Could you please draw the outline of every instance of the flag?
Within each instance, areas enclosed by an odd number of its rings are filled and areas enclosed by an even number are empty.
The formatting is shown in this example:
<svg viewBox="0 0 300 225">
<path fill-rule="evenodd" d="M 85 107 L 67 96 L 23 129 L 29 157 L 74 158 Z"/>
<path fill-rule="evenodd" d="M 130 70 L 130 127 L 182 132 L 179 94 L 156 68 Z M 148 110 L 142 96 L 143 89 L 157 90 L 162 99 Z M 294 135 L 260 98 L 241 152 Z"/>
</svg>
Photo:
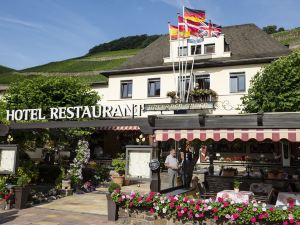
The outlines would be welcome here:
<svg viewBox="0 0 300 225">
<path fill-rule="evenodd" d="M 196 37 L 200 36 L 199 31 L 199 27 L 200 23 L 196 23 L 192 21 L 185 19 L 181 16 L 178 16 L 178 22 L 179 30 L 187 32 L 189 32 L 189 35 L 192 36 L 196 36 Z"/>
<path fill-rule="evenodd" d="M 203 22 L 202 22 L 200 24 L 199 31 L 200 29 L 200 34 L 204 37 L 217 37 L 221 34 L 222 30 L 221 26 L 211 23 Z"/>
<path fill-rule="evenodd" d="M 169 35 L 171 40 L 177 40 L 179 35 L 179 39 L 180 38 L 189 38 L 190 36 L 190 32 L 185 30 L 185 27 L 181 26 L 179 26 L 169 25 Z M 179 34 L 178 33 L 179 31 Z"/>
<path fill-rule="evenodd" d="M 201 10 L 192 9 L 185 7 L 184 8 L 184 19 L 186 19 L 197 23 L 202 22 L 205 20 L 206 14 L 205 16 L 205 11 Z"/>
<path fill-rule="evenodd" d="M 178 27 L 173 25 L 169 25 L 169 32 L 170 40 L 176 40 L 178 37 Z"/>
</svg>

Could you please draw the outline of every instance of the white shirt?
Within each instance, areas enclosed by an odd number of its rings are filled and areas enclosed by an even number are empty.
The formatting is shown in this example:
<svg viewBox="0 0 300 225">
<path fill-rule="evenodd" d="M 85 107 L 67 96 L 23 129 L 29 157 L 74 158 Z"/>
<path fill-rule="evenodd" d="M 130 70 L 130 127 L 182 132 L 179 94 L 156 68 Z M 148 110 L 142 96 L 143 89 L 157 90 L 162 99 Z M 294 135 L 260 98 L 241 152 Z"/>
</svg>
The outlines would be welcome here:
<svg viewBox="0 0 300 225">
<path fill-rule="evenodd" d="M 169 155 L 166 157 L 165 164 L 168 164 L 169 167 L 177 167 L 178 162 L 176 157 L 171 156 L 173 155 Z"/>
</svg>

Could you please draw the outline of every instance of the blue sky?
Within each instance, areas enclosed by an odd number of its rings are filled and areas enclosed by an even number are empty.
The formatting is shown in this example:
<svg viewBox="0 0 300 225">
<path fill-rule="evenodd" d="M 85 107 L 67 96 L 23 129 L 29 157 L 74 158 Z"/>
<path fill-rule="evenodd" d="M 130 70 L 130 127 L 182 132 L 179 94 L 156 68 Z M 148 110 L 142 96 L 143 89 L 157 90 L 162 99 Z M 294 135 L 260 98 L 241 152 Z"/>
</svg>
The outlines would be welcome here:
<svg viewBox="0 0 300 225">
<path fill-rule="evenodd" d="M 208 19 L 223 26 L 247 23 L 254 23 L 261 27 L 272 24 L 289 28 L 300 27 L 300 0 L 294 0 L 171 0 L 0 0 L 0 64 L 18 69 L 25 68 L 50 62 L 80 56 L 87 53 L 88 49 L 100 43 L 106 42 L 124 36 L 142 34 L 158 34 L 167 33 L 167 21 L 176 22 L 176 13 L 182 11 L 182 1 L 187 6 L 206 10 Z"/>
</svg>

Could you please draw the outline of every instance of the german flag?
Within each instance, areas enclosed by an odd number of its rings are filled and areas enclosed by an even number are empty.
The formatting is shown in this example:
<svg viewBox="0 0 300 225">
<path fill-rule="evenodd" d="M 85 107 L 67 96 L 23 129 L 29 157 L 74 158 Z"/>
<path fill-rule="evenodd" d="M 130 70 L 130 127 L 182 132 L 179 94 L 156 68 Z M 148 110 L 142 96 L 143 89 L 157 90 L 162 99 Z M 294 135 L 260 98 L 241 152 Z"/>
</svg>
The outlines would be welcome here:
<svg viewBox="0 0 300 225">
<path fill-rule="evenodd" d="M 188 20 L 192 21 L 196 23 L 203 22 L 205 20 L 206 14 L 205 16 L 205 11 L 201 10 L 192 9 L 185 7 L 184 10 L 184 18 Z"/>
</svg>

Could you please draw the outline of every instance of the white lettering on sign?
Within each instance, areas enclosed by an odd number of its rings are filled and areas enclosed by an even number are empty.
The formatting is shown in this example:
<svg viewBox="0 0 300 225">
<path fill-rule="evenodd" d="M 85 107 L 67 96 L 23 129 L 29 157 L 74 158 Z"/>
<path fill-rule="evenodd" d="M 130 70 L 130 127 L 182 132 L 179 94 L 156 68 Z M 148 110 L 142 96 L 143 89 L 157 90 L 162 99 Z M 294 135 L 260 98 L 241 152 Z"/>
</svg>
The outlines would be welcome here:
<svg viewBox="0 0 300 225">
<path fill-rule="evenodd" d="M 113 105 L 115 106 L 107 105 L 97 105 L 95 106 L 84 106 L 64 107 L 50 108 L 49 115 L 43 115 L 42 109 L 28 109 L 6 110 L 6 119 L 9 121 L 17 121 L 42 120 L 47 119 L 54 120 L 69 119 L 92 118 L 102 118 L 125 117 L 138 117 L 142 115 L 142 105 Z"/>
</svg>

